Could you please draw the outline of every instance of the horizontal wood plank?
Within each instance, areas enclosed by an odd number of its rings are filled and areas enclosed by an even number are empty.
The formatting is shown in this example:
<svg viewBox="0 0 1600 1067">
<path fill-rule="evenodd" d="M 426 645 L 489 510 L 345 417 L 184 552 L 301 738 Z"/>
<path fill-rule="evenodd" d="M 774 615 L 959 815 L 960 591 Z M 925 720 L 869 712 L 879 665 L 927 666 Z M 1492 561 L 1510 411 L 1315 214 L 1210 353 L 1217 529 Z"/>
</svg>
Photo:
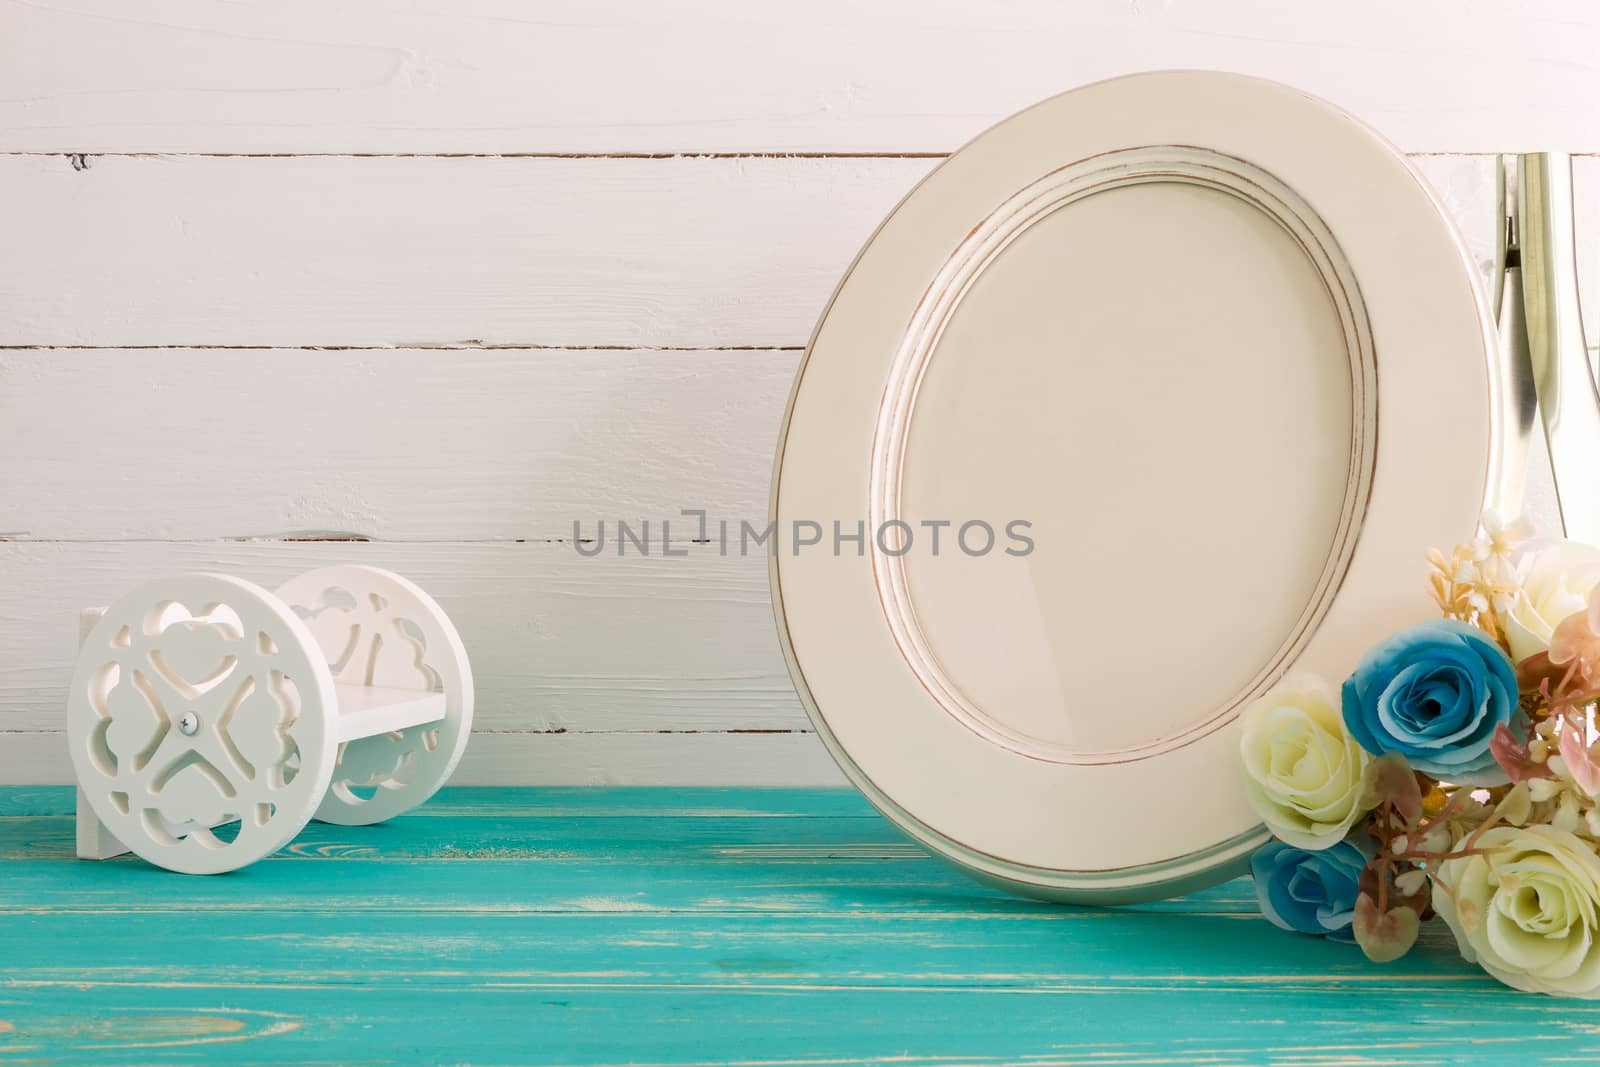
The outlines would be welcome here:
<svg viewBox="0 0 1600 1067">
<path fill-rule="evenodd" d="M 506 345 L 572 347 L 801 347 L 847 265 L 879 220 L 937 161 L 925 159 L 550 159 L 109 157 L 78 171 L 61 157 L 0 156 L 0 233 L 25 255 L 0 256 L 0 345 L 127 346 L 161 345 L 326 346 Z M 1481 267 L 1492 257 L 1494 222 L 1490 157 L 1419 157 L 1418 164 L 1455 214 Z"/>
<path fill-rule="evenodd" d="M 333 7 L 308 0 L 217 4 L 200 0 L 38 0 L 0 7 L 0 150 L 84 152 L 740 152 L 949 151 L 1003 115 L 1078 84 L 1139 70 L 1184 67 L 1232 70 L 1282 80 L 1343 105 L 1409 151 L 1600 150 L 1600 23 L 1588 0 L 1359 0 L 1313 5 L 1231 0 L 1187 4 L 1018 0 L 997 5 L 820 0 L 782 14 L 732 0 L 679 0 L 675 3 L 475 0 L 428 8 L 397 0 L 358 0 Z"/>
<path fill-rule="evenodd" d="M 109 157 L 76 171 L 63 157 L 0 156 L 0 234 L 28 254 L 0 257 L 0 344 L 374 346 L 503 344 L 652 347 L 785 346 L 803 344 L 833 285 L 879 220 L 933 164 L 934 160 L 282 158 Z"/>
<path fill-rule="evenodd" d="M 386 540 L 572 539 L 575 521 L 592 538 L 599 522 L 648 520 L 659 538 L 664 519 L 677 540 L 697 536 L 697 519 L 680 517 L 683 508 L 761 525 L 781 415 L 799 355 L 792 351 L 693 352 L 473 350 L 316 351 L 312 350 L 0 350 L 0 537 L 41 540 L 258 538 L 332 532 Z"/>
<path fill-rule="evenodd" d="M 747 802 L 724 791 L 596 791 L 593 816 L 574 792 L 461 790 L 381 827 L 310 826 L 289 850 L 228 877 L 181 880 L 129 858 L 96 864 L 71 859 L 70 820 L 63 815 L 0 815 L 0 959 L 0 1052 L 19 1060 L 88 1059 L 106 1065 L 199 1059 L 233 1064 L 391 1062 L 709 1065 L 995 1065 L 1276 1064 L 1405 1065 L 1569 1062 L 1590 1057 L 1600 1004 L 1512 993 L 1460 957 L 1442 923 L 1431 923 L 1407 958 L 1374 965 L 1355 946 L 1284 934 L 1260 918 L 1250 885 L 1237 881 L 1172 901 L 1116 909 L 1059 907 L 1022 900 L 975 883 L 912 846 L 854 796 L 784 792 Z"/>
<path fill-rule="evenodd" d="M 458 627 L 471 656 L 477 687 L 477 728 L 492 731 L 613 731 L 804 730 L 807 724 L 788 679 L 770 610 L 764 557 L 719 556 L 714 547 L 676 558 L 603 555 L 584 559 L 568 544 L 347 543 L 343 542 L 188 543 L 184 542 L 64 543 L 0 542 L 0 731 L 61 730 L 66 686 L 75 657 L 78 608 L 106 604 L 150 578 L 199 570 L 233 573 L 271 588 L 300 571 L 337 562 L 365 563 L 397 570 L 433 594 Z"/>
</svg>

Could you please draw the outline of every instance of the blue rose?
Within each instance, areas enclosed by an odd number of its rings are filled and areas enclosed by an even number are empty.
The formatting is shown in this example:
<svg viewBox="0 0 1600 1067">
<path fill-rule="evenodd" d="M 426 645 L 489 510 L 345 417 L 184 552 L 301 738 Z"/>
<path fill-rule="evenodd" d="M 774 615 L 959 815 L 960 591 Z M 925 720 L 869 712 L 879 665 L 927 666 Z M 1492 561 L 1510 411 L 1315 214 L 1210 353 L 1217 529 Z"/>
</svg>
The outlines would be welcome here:
<svg viewBox="0 0 1600 1067">
<path fill-rule="evenodd" d="M 1363 748 L 1377 756 L 1394 750 L 1404 756 L 1412 767 L 1436 778 L 1456 784 L 1497 785 L 1509 780 L 1492 756 L 1489 745 L 1499 724 L 1510 724 L 1518 709 L 1519 693 L 1513 664 L 1501 648 L 1480 630 L 1457 621 L 1437 620 L 1414 625 L 1367 651 L 1342 689 L 1342 712 L 1347 729 Z"/>
<path fill-rule="evenodd" d="M 1348 839 L 1325 849 L 1311 852 L 1274 839 L 1255 853 L 1250 862 L 1261 913 L 1272 923 L 1286 930 L 1327 937 L 1335 941 L 1352 942 L 1354 910 L 1359 891 L 1359 875 L 1370 858 L 1365 848 Z"/>
</svg>

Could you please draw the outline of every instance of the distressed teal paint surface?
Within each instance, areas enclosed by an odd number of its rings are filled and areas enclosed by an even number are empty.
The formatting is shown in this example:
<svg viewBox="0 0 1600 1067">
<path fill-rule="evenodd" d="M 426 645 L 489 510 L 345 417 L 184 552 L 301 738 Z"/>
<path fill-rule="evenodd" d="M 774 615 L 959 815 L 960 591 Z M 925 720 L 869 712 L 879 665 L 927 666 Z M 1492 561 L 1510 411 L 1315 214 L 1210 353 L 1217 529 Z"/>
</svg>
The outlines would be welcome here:
<svg viewBox="0 0 1600 1067">
<path fill-rule="evenodd" d="M 1036 905 L 976 885 L 909 845 L 851 791 L 450 789 L 416 812 L 380 828 L 311 827 L 290 850 L 241 872 L 209 878 L 175 876 L 127 858 L 100 864 L 73 860 L 70 789 L 0 789 L 0 1063 L 300 1063 L 906 1065 L 910 1067 L 1277 1063 L 1297 1067 L 1600 1060 L 1600 1006 L 1511 993 L 1460 960 L 1442 929 L 1398 965 L 1372 966 L 1355 949 L 1278 932 L 1259 918 L 1247 883 L 1123 911 Z"/>
</svg>

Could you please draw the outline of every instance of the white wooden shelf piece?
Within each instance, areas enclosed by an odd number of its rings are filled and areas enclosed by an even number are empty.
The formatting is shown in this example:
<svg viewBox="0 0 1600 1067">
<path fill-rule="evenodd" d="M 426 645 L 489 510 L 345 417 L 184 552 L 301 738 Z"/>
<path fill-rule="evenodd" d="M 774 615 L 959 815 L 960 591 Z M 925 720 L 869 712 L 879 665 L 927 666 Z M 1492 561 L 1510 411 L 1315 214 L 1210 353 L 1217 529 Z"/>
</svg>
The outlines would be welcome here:
<svg viewBox="0 0 1600 1067">
<path fill-rule="evenodd" d="M 446 701 L 443 693 L 412 691 L 373 686 L 336 684 L 338 739 L 343 743 L 441 721 L 445 717 Z"/>
<path fill-rule="evenodd" d="M 472 721 L 473 683 L 465 650 L 449 618 L 425 592 L 399 575 L 369 566 L 334 566 L 299 575 L 274 593 L 228 575 L 194 574 L 149 582 L 108 608 L 85 610 L 80 651 L 67 703 L 68 737 L 78 782 L 78 855 L 99 860 L 130 851 L 154 864 L 185 873 L 218 873 L 243 867 L 285 846 L 312 818 L 351 826 L 382 821 L 425 801 L 447 780 L 465 749 Z"/>
</svg>

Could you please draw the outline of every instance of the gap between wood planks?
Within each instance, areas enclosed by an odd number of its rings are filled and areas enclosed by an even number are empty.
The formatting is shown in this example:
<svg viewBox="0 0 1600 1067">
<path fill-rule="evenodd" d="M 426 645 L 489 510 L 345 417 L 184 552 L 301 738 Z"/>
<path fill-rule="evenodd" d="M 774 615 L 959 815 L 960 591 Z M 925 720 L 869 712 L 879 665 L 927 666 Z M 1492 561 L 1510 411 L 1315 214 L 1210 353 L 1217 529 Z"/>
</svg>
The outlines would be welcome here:
<svg viewBox="0 0 1600 1067">
<path fill-rule="evenodd" d="M 559 159 L 578 160 L 592 159 L 649 160 L 697 159 L 944 159 L 953 153 L 921 151 L 894 152 L 890 151 L 736 151 L 728 152 L 683 150 L 650 152 L 135 152 L 0 151 L 0 156 L 62 158 L 71 161 L 75 170 L 89 169 L 95 158 L 235 158 L 258 159 L 283 158 L 373 158 Z M 1462 156 L 1493 155 L 1498 153 L 1443 151 L 1418 151 L 1402 153 L 1411 158 L 1446 158 Z M 1598 151 L 1568 153 L 1574 156 L 1600 156 Z"/>
<path fill-rule="evenodd" d="M 487 343 L 473 339 L 458 342 L 411 343 L 302 345 L 278 344 L 180 344 L 91 345 L 75 344 L 0 344 L 0 351 L 367 351 L 525 351 L 590 352 L 803 352 L 805 345 L 678 345 L 602 344 L 584 345 L 506 342 Z"/>
<path fill-rule="evenodd" d="M 628 735 L 646 736 L 667 735 L 758 735 L 803 736 L 813 735 L 814 731 L 806 728 L 740 728 L 734 727 L 719 729 L 679 728 L 649 729 L 625 728 L 591 730 L 578 727 L 563 727 L 519 730 L 505 729 L 472 729 L 474 736 L 546 736 L 569 735 L 605 736 Z M 64 730 L 0 728 L 0 736 L 65 736 Z"/>
<path fill-rule="evenodd" d="M 0 544 L 144 544 L 231 545 L 316 543 L 364 543 L 406 545 L 541 545 L 594 544 L 593 538 L 534 538 L 520 537 L 498 538 L 466 538 L 460 537 L 385 539 L 354 532 L 334 531 L 307 533 L 292 532 L 207 538 L 185 537 L 162 538 L 156 537 L 109 538 L 34 537 L 30 531 L 0 531 Z M 707 547 L 715 544 L 711 539 L 691 539 L 672 542 L 677 545 Z"/>
<path fill-rule="evenodd" d="M 715 152 L 686 150 L 653 152 L 130 152 L 101 152 L 85 153 L 50 151 L 0 151 L 0 157 L 62 158 L 69 161 L 75 171 L 88 170 L 96 158 L 233 158 L 256 159 L 298 158 L 379 159 L 407 158 L 472 159 L 649 160 L 706 159 L 945 159 L 950 152 L 893 152 L 875 151 Z M 1456 155 L 1472 153 L 1410 153 L 1414 155 Z"/>
</svg>

